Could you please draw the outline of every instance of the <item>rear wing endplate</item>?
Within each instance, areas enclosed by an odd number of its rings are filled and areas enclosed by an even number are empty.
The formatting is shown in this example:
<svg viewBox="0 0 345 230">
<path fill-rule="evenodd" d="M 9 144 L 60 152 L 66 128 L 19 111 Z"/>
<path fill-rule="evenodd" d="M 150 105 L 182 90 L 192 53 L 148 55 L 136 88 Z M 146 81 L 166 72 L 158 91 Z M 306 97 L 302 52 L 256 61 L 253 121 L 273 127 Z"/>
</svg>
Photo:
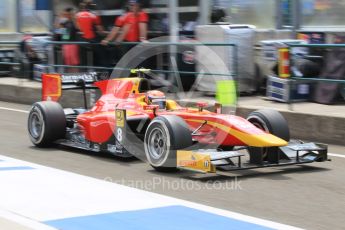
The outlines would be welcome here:
<svg viewBox="0 0 345 230">
<path fill-rule="evenodd" d="M 92 89 L 96 88 L 94 85 L 95 82 L 109 79 L 109 73 L 90 72 L 88 73 L 69 73 L 57 74 L 53 73 L 47 74 L 42 74 L 42 101 L 58 101 L 62 95 L 62 90 L 72 90 L 81 89 L 83 90 L 88 89 Z"/>
</svg>

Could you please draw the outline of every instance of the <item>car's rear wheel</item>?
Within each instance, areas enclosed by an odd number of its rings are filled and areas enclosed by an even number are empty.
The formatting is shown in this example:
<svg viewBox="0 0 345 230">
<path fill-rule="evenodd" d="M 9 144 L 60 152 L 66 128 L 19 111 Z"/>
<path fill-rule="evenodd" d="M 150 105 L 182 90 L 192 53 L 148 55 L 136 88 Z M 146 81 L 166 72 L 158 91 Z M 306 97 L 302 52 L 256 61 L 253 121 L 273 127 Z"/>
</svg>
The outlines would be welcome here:
<svg viewBox="0 0 345 230">
<path fill-rule="evenodd" d="M 258 128 L 263 130 L 268 133 L 272 134 L 288 142 L 289 142 L 290 138 L 290 134 L 288 124 L 286 120 L 282 115 L 282 114 L 274 110 L 264 109 L 262 110 L 254 111 L 248 116 L 247 120 Z M 276 147 L 267 147 L 263 148 L 255 147 L 249 147 L 248 149 L 251 159 L 251 163 L 257 163 L 261 161 L 270 161 L 270 156 L 274 156 L 278 154 Z"/>
<path fill-rule="evenodd" d="M 60 104 L 54 102 L 47 101 L 43 102 L 38 102 L 33 105 L 30 111 L 28 119 L 28 130 L 30 138 L 33 144 L 39 147 L 45 147 L 51 145 L 55 141 L 59 139 L 64 138 L 66 130 L 66 120 L 65 115 L 63 109 Z"/>
<path fill-rule="evenodd" d="M 176 151 L 182 149 L 192 146 L 192 139 L 191 132 L 188 126 L 185 121 L 181 118 L 177 116 L 166 115 L 157 117 L 150 123 L 145 134 L 144 145 L 146 157 L 151 166 L 158 171 L 168 172 L 172 171 L 176 171 Z"/>
</svg>

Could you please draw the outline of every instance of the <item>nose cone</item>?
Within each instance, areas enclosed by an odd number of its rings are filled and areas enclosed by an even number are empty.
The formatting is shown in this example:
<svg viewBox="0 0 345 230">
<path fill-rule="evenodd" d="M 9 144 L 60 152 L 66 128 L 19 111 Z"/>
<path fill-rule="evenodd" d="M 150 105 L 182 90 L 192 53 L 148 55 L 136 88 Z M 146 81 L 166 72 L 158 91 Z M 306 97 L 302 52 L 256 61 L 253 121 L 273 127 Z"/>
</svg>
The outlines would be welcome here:
<svg viewBox="0 0 345 230">
<path fill-rule="evenodd" d="M 255 134 L 245 133 L 241 132 L 243 133 L 238 133 L 237 132 L 236 137 L 245 143 L 246 145 L 254 147 L 279 147 L 288 145 L 288 142 L 278 137 L 268 133 L 259 134 Z"/>
<path fill-rule="evenodd" d="M 240 117 L 234 116 L 228 116 L 221 122 L 224 124 L 214 123 L 214 125 L 227 133 L 232 136 L 236 138 L 248 146 L 257 147 L 279 147 L 288 145 L 288 142 L 278 137 L 264 131 L 258 128 L 251 123 L 245 119 Z"/>
</svg>

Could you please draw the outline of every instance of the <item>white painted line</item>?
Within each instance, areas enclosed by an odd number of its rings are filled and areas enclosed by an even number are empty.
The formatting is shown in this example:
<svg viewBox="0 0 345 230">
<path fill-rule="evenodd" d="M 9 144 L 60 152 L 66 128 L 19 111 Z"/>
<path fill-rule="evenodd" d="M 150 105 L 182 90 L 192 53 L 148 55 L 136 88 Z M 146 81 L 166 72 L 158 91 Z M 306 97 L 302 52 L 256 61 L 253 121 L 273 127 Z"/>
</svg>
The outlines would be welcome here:
<svg viewBox="0 0 345 230">
<path fill-rule="evenodd" d="M 16 112 L 25 113 L 29 113 L 29 111 L 16 109 L 4 107 L 0 107 L 0 110 L 4 110 Z"/>
<path fill-rule="evenodd" d="M 0 205 L 2 209 L 8 210 L 36 221 L 43 222 L 81 216 L 86 216 L 125 211 L 131 211 L 179 205 L 234 219 L 245 221 L 245 222 L 275 229 L 300 229 L 291 226 L 249 216 L 229 211 L 211 207 L 166 196 L 113 183 L 81 175 L 11 158 L 0 155 L 0 159 L 13 163 L 17 165 L 26 166 L 34 168 L 33 170 L 21 171 L 3 171 L 0 175 L 0 185 L 7 185 L 1 188 Z"/>
<path fill-rule="evenodd" d="M 57 230 L 54 228 L 41 223 L 25 217 L 19 215 L 14 213 L 3 210 L 0 209 L 0 218 L 2 218 L 15 223 L 16 224 L 32 229 L 39 230 Z"/>
<path fill-rule="evenodd" d="M 332 153 L 328 153 L 329 156 L 336 157 L 345 158 L 345 155 Z"/>
</svg>

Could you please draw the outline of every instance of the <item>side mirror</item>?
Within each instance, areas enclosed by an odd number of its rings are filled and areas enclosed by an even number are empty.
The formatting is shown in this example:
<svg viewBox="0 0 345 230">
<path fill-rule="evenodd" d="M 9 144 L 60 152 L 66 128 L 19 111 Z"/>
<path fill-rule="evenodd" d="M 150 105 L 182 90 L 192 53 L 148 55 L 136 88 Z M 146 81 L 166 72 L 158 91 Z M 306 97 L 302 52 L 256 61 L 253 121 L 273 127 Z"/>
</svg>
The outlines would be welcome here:
<svg viewBox="0 0 345 230">
<path fill-rule="evenodd" d="M 207 102 L 197 102 L 197 107 L 199 108 L 199 112 L 202 112 L 204 108 L 205 108 L 209 105 L 208 104 Z"/>
<path fill-rule="evenodd" d="M 218 103 L 215 103 L 214 107 L 215 109 L 215 113 L 220 114 L 222 114 L 222 104 Z"/>
</svg>

